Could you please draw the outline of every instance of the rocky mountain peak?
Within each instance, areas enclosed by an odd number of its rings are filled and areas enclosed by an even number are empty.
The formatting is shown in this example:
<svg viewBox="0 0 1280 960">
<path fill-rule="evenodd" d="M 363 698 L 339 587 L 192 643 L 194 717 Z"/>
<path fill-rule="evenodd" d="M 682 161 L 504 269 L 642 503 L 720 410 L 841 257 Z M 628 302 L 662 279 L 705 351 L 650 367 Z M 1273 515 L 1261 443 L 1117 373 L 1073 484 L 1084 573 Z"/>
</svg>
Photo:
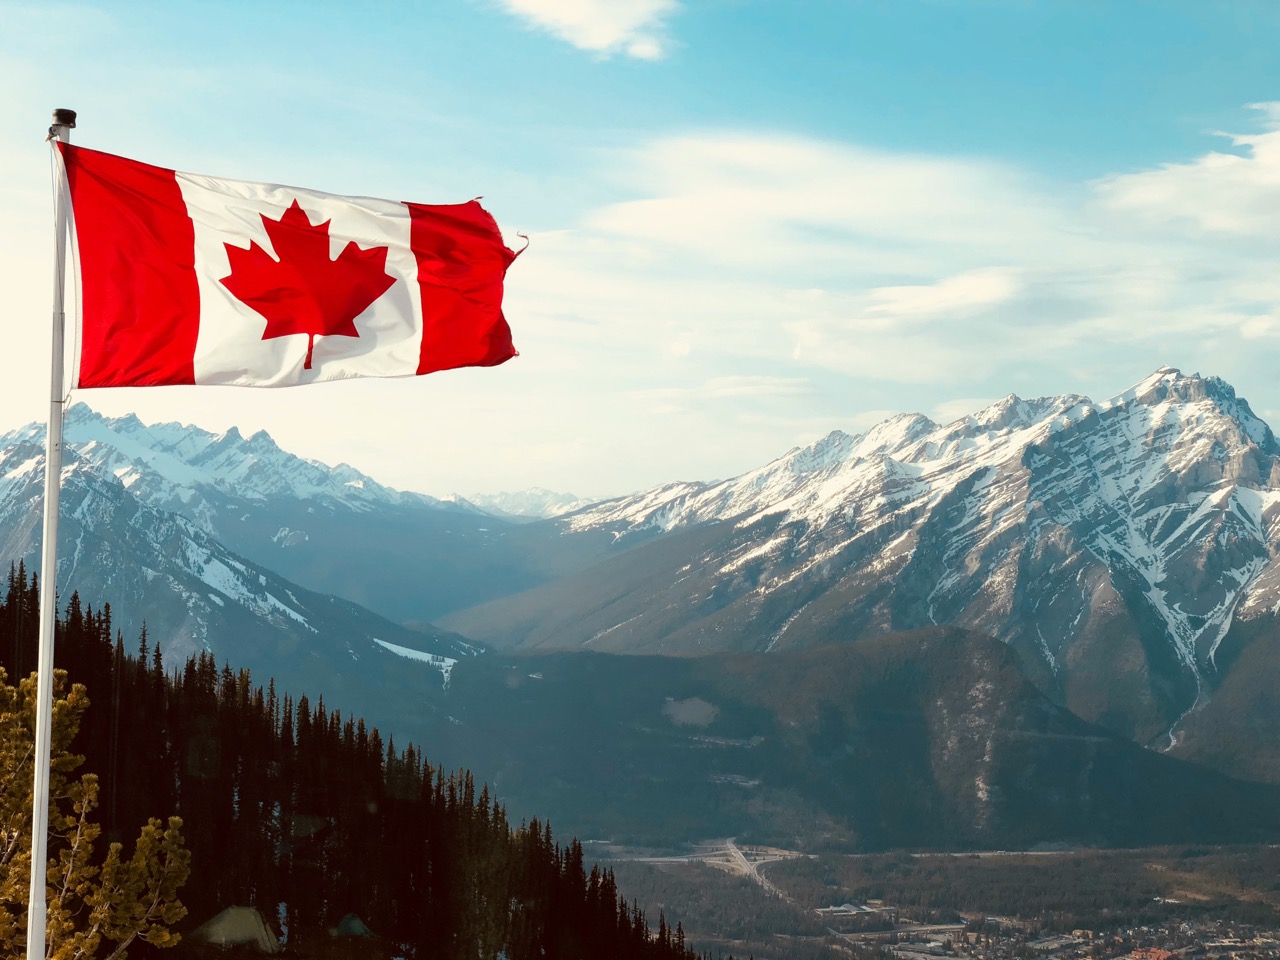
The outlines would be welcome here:
<svg viewBox="0 0 1280 960">
<path fill-rule="evenodd" d="M 1068 395 L 1044 397 L 1028 400 L 1011 393 L 994 404 L 962 420 L 966 426 L 968 435 L 987 434 L 1024 429 L 1052 418 L 1087 402 L 1088 398 L 1072 394 Z"/>
<path fill-rule="evenodd" d="M 1103 420 L 1114 431 L 1121 422 L 1125 432 L 1143 441 L 1136 452 L 1160 453 L 1165 473 L 1177 477 L 1200 477 L 1194 483 L 1208 483 L 1213 479 L 1244 482 L 1253 485 L 1269 483 L 1280 454 L 1280 446 L 1269 426 L 1255 415 L 1246 400 L 1238 396 L 1233 387 L 1221 378 L 1186 375 L 1171 367 L 1164 367 L 1128 390 L 1099 405 Z"/>
<path fill-rule="evenodd" d="M 783 458 L 793 475 L 801 476 L 828 468 L 847 459 L 852 450 L 857 438 L 838 430 L 834 430 L 809 446 L 795 449 Z"/>
<path fill-rule="evenodd" d="M 1129 389 L 1122 392 L 1103 405 L 1110 407 L 1132 405 L 1154 407 L 1169 404 L 1192 408 L 1203 403 L 1210 410 L 1215 410 L 1225 417 L 1236 421 L 1241 431 L 1254 443 L 1269 448 L 1275 446 L 1275 439 L 1269 427 L 1254 414 L 1247 401 L 1239 397 L 1231 384 L 1217 376 L 1202 377 L 1199 373 L 1183 374 L 1178 368 L 1163 366 Z"/>
<path fill-rule="evenodd" d="M 75 424 L 91 422 L 102 422 L 105 418 L 83 402 L 76 402 L 69 405 L 66 410 L 64 424 Z"/>
<path fill-rule="evenodd" d="M 891 453 L 899 450 L 936 430 L 939 425 L 920 413 L 906 413 L 897 415 L 875 425 L 857 439 L 857 451 L 860 456 L 869 456 L 881 453 Z"/>
<path fill-rule="evenodd" d="M 267 452 L 276 452 L 280 450 L 273 438 L 269 435 L 265 429 L 261 429 L 250 436 L 245 445 L 250 449 Z"/>
</svg>

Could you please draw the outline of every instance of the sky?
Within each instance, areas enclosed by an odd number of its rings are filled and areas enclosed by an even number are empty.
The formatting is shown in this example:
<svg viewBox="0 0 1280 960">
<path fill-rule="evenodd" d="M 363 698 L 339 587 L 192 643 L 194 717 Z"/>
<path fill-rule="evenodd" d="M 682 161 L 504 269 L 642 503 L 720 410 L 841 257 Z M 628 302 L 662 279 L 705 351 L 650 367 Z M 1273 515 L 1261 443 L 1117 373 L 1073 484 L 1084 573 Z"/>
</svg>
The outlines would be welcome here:
<svg viewBox="0 0 1280 960">
<path fill-rule="evenodd" d="M 1280 416 L 1280 7 L 1269 0 L 1129 2 L 986 0 L 458 0 L 439 2 L 0 3 L 0 359 L 0 430 L 47 417 L 53 239 L 50 158 L 43 140 L 54 106 L 79 111 L 73 142 L 179 170 L 435 204 L 482 197 L 512 245 L 531 244 L 508 272 L 505 308 L 520 355 L 501 367 L 274 390 L 181 387 L 73 393 L 103 414 L 270 433 L 285 450 L 333 464 L 347 462 L 389 485 L 441 496 L 543 487 L 590 497 L 621 494 L 676 480 L 711 480 L 737 475 L 837 429 L 856 433 L 897 412 L 921 412 L 945 423 L 1009 394 L 1113 396 L 1163 365 L 1225 378 L 1275 427 Z"/>
</svg>

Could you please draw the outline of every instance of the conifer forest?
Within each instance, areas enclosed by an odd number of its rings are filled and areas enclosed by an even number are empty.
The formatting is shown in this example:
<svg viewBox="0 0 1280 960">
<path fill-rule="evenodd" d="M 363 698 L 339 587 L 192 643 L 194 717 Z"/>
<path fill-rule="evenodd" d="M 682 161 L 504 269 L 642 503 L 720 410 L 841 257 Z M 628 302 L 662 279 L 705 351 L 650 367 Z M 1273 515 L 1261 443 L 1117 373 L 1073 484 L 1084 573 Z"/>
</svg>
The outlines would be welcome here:
<svg viewBox="0 0 1280 960">
<path fill-rule="evenodd" d="M 144 633 L 129 645 L 113 630 L 109 603 L 96 608 L 71 595 L 57 621 L 56 667 L 69 675 L 60 692 L 59 711 L 74 691 L 84 715 L 62 766 L 97 775 L 96 827 L 105 843 L 126 843 L 158 818 L 178 817 L 191 871 L 168 918 L 173 932 L 186 933 L 230 905 L 253 906 L 282 934 L 291 955 L 316 956 L 332 945 L 329 930 L 353 913 L 375 934 L 387 956 L 454 958 L 690 957 L 681 927 L 668 928 L 665 917 L 649 917 L 618 891 L 612 871 L 586 864 L 579 841 L 558 842 L 545 822 L 509 823 L 504 808 L 467 770 L 440 770 L 412 743 L 400 747 L 363 722 L 301 695 L 296 700 L 206 655 L 169 665 Z M 23 697 L 11 684 L 30 673 L 36 663 L 39 614 L 37 578 L 12 568 L 0 610 L 0 663 L 11 702 Z M 0 905 L 18 929 L 25 925 L 25 891 L 10 883 Z M 172 943 L 160 927 L 137 938 L 129 953 L 142 957 Z M 71 841 L 54 830 L 48 862 L 56 865 Z M 78 927 L 89 922 L 87 905 L 67 922 Z M 113 956 L 105 939 L 85 956 Z"/>
</svg>

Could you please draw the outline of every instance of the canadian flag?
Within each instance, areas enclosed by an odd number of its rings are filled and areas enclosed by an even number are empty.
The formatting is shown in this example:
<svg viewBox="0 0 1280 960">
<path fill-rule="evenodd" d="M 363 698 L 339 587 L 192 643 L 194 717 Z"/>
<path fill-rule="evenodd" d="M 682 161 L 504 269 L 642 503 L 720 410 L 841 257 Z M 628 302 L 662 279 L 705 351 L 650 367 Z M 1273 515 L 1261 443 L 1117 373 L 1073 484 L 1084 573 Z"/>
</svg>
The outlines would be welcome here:
<svg viewBox="0 0 1280 960">
<path fill-rule="evenodd" d="M 65 168 L 78 270 L 79 335 L 75 387 L 105 387 L 198 384 L 285 386 L 348 378 L 413 376 L 456 367 L 497 365 L 516 354 L 502 309 L 503 277 L 516 254 L 506 247 L 495 221 L 476 201 L 452 205 L 429 205 L 333 195 L 312 190 L 183 173 L 60 142 L 58 148 Z"/>
</svg>

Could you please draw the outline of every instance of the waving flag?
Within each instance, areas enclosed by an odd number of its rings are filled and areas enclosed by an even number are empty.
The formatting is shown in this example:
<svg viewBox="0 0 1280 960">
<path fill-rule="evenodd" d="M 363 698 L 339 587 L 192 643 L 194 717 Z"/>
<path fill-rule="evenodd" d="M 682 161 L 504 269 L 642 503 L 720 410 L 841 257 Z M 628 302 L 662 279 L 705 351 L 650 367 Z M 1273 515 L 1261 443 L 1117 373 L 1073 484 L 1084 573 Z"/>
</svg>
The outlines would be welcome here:
<svg viewBox="0 0 1280 960">
<path fill-rule="evenodd" d="M 197 384 L 284 386 L 347 378 L 413 376 L 456 367 L 497 365 L 516 354 L 502 310 L 503 278 L 516 253 L 508 249 L 493 218 L 475 201 L 452 205 L 431 205 L 332 195 L 312 190 L 182 173 L 59 142 L 58 147 L 66 169 L 79 280 L 79 351 L 75 387 L 104 387 Z"/>
</svg>

